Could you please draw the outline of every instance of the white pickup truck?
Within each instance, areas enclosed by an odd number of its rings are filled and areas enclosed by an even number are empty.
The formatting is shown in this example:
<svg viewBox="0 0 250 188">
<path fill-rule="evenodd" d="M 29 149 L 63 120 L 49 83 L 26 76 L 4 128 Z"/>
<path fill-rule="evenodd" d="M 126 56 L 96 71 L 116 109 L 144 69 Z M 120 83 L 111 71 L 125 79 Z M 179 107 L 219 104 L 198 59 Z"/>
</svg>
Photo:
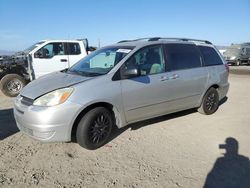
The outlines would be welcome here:
<svg viewBox="0 0 250 188">
<path fill-rule="evenodd" d="M 77 40 L 44 40 L 37 43 L 25 50 L 17 53 L 12 56 L 7 57 L 0 59 L 0 88 L 3 93 L 7 96 L 13 97 L 17 96 L 23 87 L 29 82 L 39 77 L 52 72 L 61 70 L 69 68 L 71 66 L 87 55 L 89 51 L 93 51 L 95 48 L 89 48 L 87 39 L 81 39 Z"/>
</svg>

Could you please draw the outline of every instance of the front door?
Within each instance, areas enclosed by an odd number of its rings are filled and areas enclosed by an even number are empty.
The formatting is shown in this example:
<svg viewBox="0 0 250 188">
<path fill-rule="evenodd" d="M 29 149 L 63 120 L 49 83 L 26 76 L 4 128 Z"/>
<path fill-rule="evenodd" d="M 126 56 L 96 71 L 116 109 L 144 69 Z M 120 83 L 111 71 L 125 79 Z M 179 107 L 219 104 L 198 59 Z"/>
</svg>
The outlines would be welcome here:
<svg viewBox="0 0 250 188">
<path fill-rule="evenodd" d="M 42 54 L 40 55 L 34 55 L 32 66 L 33 70 L 35 74 L 35 78 L 37 78 L 46 74 L 53 72 L 62 70 L 66 68 L 68 68 L 68 55 L 65 55 L 64 47 L 62 43 L 58 42 L 53 42 L 55 43 L 49 43 L 47 44 L 41 48 L 36 52 L 33 54 Z"/>
<path fill-rule="evenodd" d="M 163 113 L 165 107 L 163 102 L 164 102 L 166 94 L 165 87 L 165 82 L 164 78 L 165 74 L 165 63 L 163 49 L 162 45 L 155 45 L 144 48 L 140 50 L 136 53 L 122 66 L 121 71 L 122 72 L 130 67 L 134 67 L 138 68 L 140 75 L 134 78 L 126 79 L 121 80 L 122 96 L 126 120 L 128 123 L 152 117 Z"/>
</svg>

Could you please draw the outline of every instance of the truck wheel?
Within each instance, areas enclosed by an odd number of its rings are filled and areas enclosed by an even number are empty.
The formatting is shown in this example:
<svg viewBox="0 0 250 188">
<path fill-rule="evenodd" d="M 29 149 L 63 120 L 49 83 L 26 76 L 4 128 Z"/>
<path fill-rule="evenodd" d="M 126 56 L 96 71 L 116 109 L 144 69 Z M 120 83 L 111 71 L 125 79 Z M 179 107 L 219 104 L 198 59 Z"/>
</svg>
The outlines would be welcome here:
<svg viewBox="0 0 250 188">
<path fill-rule="evenodd" d="M 203 114 L 208 115 L 212 114 L 217 111 L 217 110 L 219 106 L 219 95 L 216 89 L 212 87 L 212 88 L 209 89 L 204 96 L 203 99 L 201 106 L 198 108 L 198 112 L 202 113 Z"/>
<path fill-rule="evenodd" d="M 20 76 L 16 74 L 8 74 L 1 79 L 0 88 L 4 95 L 11 97 L 15 97 L 19 94 L 22 89 L 26 84 L 26 83 L 25 79 Z"/>
<path fill-rule="evenodd" d="M 77 128 L 76 137 L 78 144 L 83 147 L 87 149 L 93 150 L 98 148 L 104 145 L 107 141 L 111 133 L 114 123 L 111 113 L 105 108 L 103 107 L 97 107 L 93 109 L 86 113 L 80 121 Z"/>
</svg>

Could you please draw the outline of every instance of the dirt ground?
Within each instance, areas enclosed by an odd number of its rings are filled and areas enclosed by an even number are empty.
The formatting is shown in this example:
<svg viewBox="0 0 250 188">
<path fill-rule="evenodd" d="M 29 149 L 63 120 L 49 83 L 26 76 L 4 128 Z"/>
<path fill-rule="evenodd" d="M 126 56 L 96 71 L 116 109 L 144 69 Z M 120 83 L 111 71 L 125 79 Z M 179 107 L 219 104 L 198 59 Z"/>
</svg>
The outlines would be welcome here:
<svg viewBox="0 0 250 188">
<path fill-rule="evenodd" d="M 205 183 L 210 184 L 221 178 L 221 184 L 216 185 L 239 185 L 245 181 L 250 173 L 249 160 L 245 157 L 250 157 L 250 117 L 249 113 L 250 99 L 250 67 L 243 68 L 231 67 L 234 74 L 230 74 L 230 90 L 228 94 L 228 98 L 214 115 L 207 116 L 199 114 L 194 109 L 138 123 L 116 132 L 112 140 L 106 146 L 94 151 L 89 151 L 82 148 L 75 143 L 41 143 L 30 138 L 19 132 L 15 124 L 12 113 L 13 99 L 7 98 L 0 94 L 0 187 L 116 187 L 191 187 L 202 187 Z M 224 149 L 219 149 L 219 144 L 223 144 L 230 136 L 232 142 L 228 143 L 228 154 L 223 157 Z M 237 149 L 236 139 L 239 145 L 239 155 L 232 152 Z M 249 72 L 244 70 L 245 75 L 236 73 L 246 68 Z"/>
</svg>

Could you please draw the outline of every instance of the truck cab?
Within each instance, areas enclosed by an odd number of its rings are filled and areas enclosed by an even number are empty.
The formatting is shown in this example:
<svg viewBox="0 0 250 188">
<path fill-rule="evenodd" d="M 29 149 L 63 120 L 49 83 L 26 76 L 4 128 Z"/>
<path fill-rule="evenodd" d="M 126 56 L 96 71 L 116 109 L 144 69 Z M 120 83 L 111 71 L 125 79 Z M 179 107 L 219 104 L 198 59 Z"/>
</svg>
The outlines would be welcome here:
<svg viewBox="0 0 250 188">
<path fill-rule="evenodd" d="M 52 72 L 58 71 L 69 68 L 84 57 L 89 53 L 88 40 L 86 39 L 81 39 L 77 40 L 44 40 L 34 44 L 25 50 L 17 53 L 12 56 L 0 60 L 0 88 L 3 93 L 7 96 L 13 97 L 17 96 L 23 87 L 29 82 L 42 76 Z M 91 48 L 92 51 L 94 48 Z"/>
</svg>

